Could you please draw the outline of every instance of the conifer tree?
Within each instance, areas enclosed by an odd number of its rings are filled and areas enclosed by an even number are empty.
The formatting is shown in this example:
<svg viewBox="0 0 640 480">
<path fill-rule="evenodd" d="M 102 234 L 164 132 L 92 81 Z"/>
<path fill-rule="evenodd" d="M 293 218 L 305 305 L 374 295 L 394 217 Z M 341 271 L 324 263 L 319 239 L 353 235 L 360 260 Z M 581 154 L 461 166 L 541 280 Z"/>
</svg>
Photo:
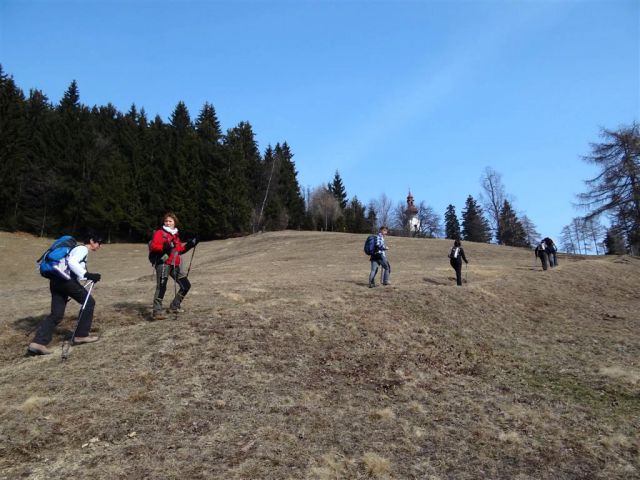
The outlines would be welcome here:
<svg viewBox="0 0 640 480">
<path fill-rule="evenodd" d="M 260 163 L 259 153 L 251 125 L 247 122 L 242 122 L 227 132 L 224 145 L 225 163 L 222 180 L 223 195 L 224 201 L 228 208 L 226 221 L 230 230 L 222 233 L 226 236 L 234 232 L 244 232 L 249 231 L 252 210 L 251 193 L 247 179 L 247 172 Z"/>
<path fill-rule="evenodd" d="M 286 141 L 281 145 L 277 145 L 275 151 L 275 155 L 280 157 L 279 165 L 280 167 L 280 173 L 278 179 L 278 195 L 289 219 L 285 228 L 300 229 L 304 221 L 304 199 L 299 185 L 297 181 L 297 173 L 295 169 L 295 164 L 293 160 L 293 155 Z"/>
<path fill-rule="evenodd" d="M 170 159 L 170 165 L 167 173 L 170 181 L 168 196 L 172 210 L 180 212 L 179 217 L 183 228 L 187 228 L 192 232 L 197 232 L 199 228 L 199 200 L 201 193 L 200 173 L 202 171 L 195 129 L 191 121 L 190 115 L 184 102 L 178 102 L 170 118 L 171 146 L 169 153 Z"/>
<path fill-rule="evenodd" d="M 57 216 L 50 209 L 51 203 L 56 195 L 61 183 L 60 177 L 57 171 L 53 168 L 55 163 L 50 146 L 54 140 L 52 127 L 53 117 L 53 109 L 47 97 L 40 90 L 31 90 L 26 106 L 26 122 L 28 135 L 27 140 L 29 145 L 26 163 L 28 171 L 28 177 L 24 194 L 24 214 L 20 228 L 43 236 L 56 228 Z"/>
<path fill-rule="evenodd" d="M 455 207 L 451 204 L 449 204 L 445 213 L 445 234 L 447 239 L 461 239 L 460 224 L 458 218 L 455 211 Z"/>
<path fill-rule="evenodd" d="M 60 212 L 62 228 L 68 229 L 73 233 L 77 232 L 83 221 L 90 193 L 90 186 L 95 172 L 99 167 L 90 151 L 94 145 L 95 138 L 90 128 L 90 112 L 88 108 L 80 103 L 79 87 L 74 79 L 64 94 L 56 110 L 56 138 L 54 155 L 57 161 L 55 166 L 64 179 L 58 194 L 55 199 L 54 210 Z"/>
<path fill-rule="evenodd" d="M 497 232 L 497 240 L 499 244 L 510 246 L 523 247 L 528 246 L 527 241 L 527 235 L 523 226 L 517 217 L 509 201 L 504 199 L 502 207 L 500 210 L 499 221 L 500 228 Z"/>
<path fill-rule="evenodd" d="M 224 178 L 224 167 L 225 157 L 221 142 L 223 137 L 214 107 L 206 102 L 197 119 L 195 124 L 199 142 L 201 168 L 200 179 L 202 187 L 199 199 L 200 229 L 200 235 L 205 238 L 212 238 L 220 235 L 224 232 L 229 231 L 230 227 L 227 221 L 230 215 L 224 202 L 222 182 Z"/>
<path fill-rule="evenodd" d="M 25 185 L 25 166 L 27 154 L 27 145 L 24 106 L 25 99 L 22 91 L 17 86 L 12 77 L 4 73 L 0 64 L 0 175 L 4 186 L 0 190 L 0 220 L 11 229 L 17 228 L 19 224 L 20 206 Z"/>
<path fill-rule="evenodd" d="M 465 203 L 465 208 L 462 213 L 462 235 L 464 240 L 478 242 L 483 242 L 488 243 L 491 238 L 490 227 L 483 213 L 482 209 L 471 195 L 469 195 Z"/>
<path fill-rule="evenodd" d="M 369 228 L 369 232 L 374 233 L 377 231 L 378 225 L 378 221 L 376 207 L 376 202 L 372 200 L 369 204 L 367 208 L 367 223 Z"/>
<path fill-rule="evenodd" d="M 347 206 L 344 210 L 344 214 L 346 231 L 352 233 L 368 233 L 370 230 L 370 226 L 365 215 L 366 211 L 365 205 L 361 203 L 355 195 L 347 205 Z"/>
<path fill-rule="evenodd" d="M 336 170 L 333 181 L 328 184 L 328 189 L 334 196 L 338 200 L 340 207 L 344 210 L 347 205 L 347 193 L 344 186 L 343 182 L 338 171 Z"/>
</svg>

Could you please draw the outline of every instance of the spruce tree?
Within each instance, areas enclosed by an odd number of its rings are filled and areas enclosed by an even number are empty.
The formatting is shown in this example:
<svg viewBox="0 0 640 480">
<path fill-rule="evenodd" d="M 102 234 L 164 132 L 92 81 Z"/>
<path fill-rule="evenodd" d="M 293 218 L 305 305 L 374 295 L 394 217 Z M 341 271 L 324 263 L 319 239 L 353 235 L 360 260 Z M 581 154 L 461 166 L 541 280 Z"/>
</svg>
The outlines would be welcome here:
<svg viewBox="0 0 640 480">
<path fill-rule="evenodd" d="M 56 168 L 64 179 L 58 194 L 55 199 L 54 211 L 60 212 L 62 229 L 76 234 L 83 223 L 90 193 L 90 186 L 95 172 L 99 169 L 98 160 L 92 152 L 96 139 L 95 135 L 91 130 L 89 109 L 80 103 L 79 87 L 74 79 L 64 94 L 57 108 L 55 142 L 52 146 L 55 150 Z"/>
<path fill-rule="evenodd" d="M 0 221 L 10 229 L 18 229 L 21 203 L 26 182 L 26 174 L 25 167 L 28 151 L 25 120 L 25 100 L 23 92 L 17 86 L 12 77 L 4 73 L 0 64 L 0 176 L 2 184 L 0 190 Z"/>
<path fill-rule="evenodd" d="M 247 122 L 242 122 L 227 132 L 224 145 L 225 164 L 223 170 L 222 185 L 224 202 L 228 207 L 226 224 L 230 227 L 228 232 L 222 232 L 225 236 L 234 233 L 246 232 L 250 229 L 252 205 L 251 200 L 251 191 L 247 177 L 247 173 L 260 164 L 259 153 L 251 125 Z"/>
<path fill-rule="evenodd" d="M 195 125 L 199 143 L 201 170 L 200 174 L 201 192 L 199 200 L 200 229 L 199 233 L 202 238 L 213 238 L 231 229 L 227 222 L 230 212 L 224 202 L 222 182 L 224 177 L 224 166 L 225 158 L 221 142 L 223 137 L 214 107 L 208 103 L 205 103 L 196 121 Z"/>
<path fill-rule="evenodd" d="M 352 233 L 367 233 L 371 230 L 369 224 L 365 215 L 366 209 L 364 205 L 360 202 L 356 196 L 354 196 L 347 205 L 347 206 L 344 210 L 344 214 L 346 231 Z"/>
<path fill-rule="evenodd" d="M 300 229 L 304 221 L 304 211 L 305 213 L 304 200 L 300 187 L 297 180 L 297 173 L 293 159 L 293 155 L 287 142 L 284 142 L 281 147 L 277 145 L 275 154 L 280 157 L 280 174 L 278 180 L 278 194 L 286 211 L 288 222 L 286 228 L 296 229 Z"/>
<path fill-rule="evenodd" d="M 342 180 L 338 171 L 336 170 L 333 181 L 328 184 L 328 189 L 334 196 L 338 200 L 340 207 L 344 210 L 347 205 L 347 193 Z"/>
<path fill-rule="evenodd" d="M 527 234 L 522 224 L 516 215 L 508 200 L 504 200 L 499 216 L 499 222 L 500 228 L 497 234 L 497 243 L 509 246 L 523 247 L 528 246 L 527 238 Z"/>
<path fill-rule="evenodd" d="M 451 204 L 449 204 L 445 213 L 445 234 L 447 239 L 460 239 L 461 237 L 460 224 L 455 211 L 455 207 Z"/>
<path fill-rule="evenodd" d="M 38 234 L 42 236 L 56 231 L 58 226 L 54 223 L 59 219 L 50 208 L 52 201 L 56 196 L 61 184 L 61 177 L 54 168 L 55 160 L 52 156 L 52 150 L 51 146 L 54 140 L 52 127 L 53 121 L 53 109 L 47 97 L 40 90 L 31 90 L 26 107 L 26 121 L 28 136 L 28 155 L 26 163 L 28 171 L 28 177 L 24 194 L 24 213 L 20 229 Z"/>
<path fill-rule="evenodd" d="M 488 222 L 483 213 L 482 209 L 471 195 L 469 195 L 465 203 L 465 208 L 462 213 L 462 235 L 464 240 L 478 242 L 489 242 L 491 238 L 490 227 Z"/>
</svg>

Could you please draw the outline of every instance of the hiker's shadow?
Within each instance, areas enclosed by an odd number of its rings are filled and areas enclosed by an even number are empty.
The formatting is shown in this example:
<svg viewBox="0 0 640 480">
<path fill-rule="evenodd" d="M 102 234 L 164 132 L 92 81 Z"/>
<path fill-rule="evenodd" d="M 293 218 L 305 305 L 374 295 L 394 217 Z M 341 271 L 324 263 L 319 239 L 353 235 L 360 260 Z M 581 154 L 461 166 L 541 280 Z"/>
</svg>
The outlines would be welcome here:
<svg viewBox="0 0 640 480">
<path fill-rule="evenodd" d="M 47 314 L 36 316 L 30 316 L 17 319 L 13 323 L 14 328 L 18 331 L 24 333 L 26 337 L 35 333 L 39 324 L 49 315 Z M 58 324 L 54 330 L 54 334 L 65 337 L 71 333 L 71 330 Z"/>
<path fill-rule="evenodd" d="M 449 282 L 440 281 L 432 278 L 427 277 L 423 277 L 423 280 L 424 282 L 436 285 L 449 285 Z M 453 280 L 455 281 L 455 277 Z"/>
<path fill-rule="evenodd" d="M 147 321 L 154 321 L 148 304 L 144 303 L 128 302 L 121 302 L 113 305 L 114 310 L 119 313 L 126 317 L 130 317 L 134 316 Z"/>
<path fill-rule="evenodd" d="M 46 314 L 38 316 L 30 316 L 21 318 L 14 321 L 13 325 L 15 329 L 26 334 L 28 334 L 35 331 L 40 322 L 48 316 Z"/>
</svg>

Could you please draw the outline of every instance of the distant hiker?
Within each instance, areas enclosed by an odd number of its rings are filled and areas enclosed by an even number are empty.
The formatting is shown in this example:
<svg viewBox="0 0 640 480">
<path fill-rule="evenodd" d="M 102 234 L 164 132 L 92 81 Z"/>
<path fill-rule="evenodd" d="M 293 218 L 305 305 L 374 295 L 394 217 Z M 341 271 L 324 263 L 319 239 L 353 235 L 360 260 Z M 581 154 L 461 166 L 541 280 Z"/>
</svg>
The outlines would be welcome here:
<svg viewBox="0 0 640 480">
<path fill-rule="evenodd" d="M 546 237 L 542 240 L 545 244 L 545 250 L 547 253 L 548 258 L 550 267 L 554 267 L 558 265 L 557 254 L 557 248 L 553 240 L 548 237 Z"/>
<path fill-rule="evenodd" d="M 464 260 L 465 264 L 468 264 L 465 254 L 460 241 L 456 239 L 454 242 L 454 246 L 452 247 L 448 256 L 450 260 L 450 264 L 454 269 L 456 273 L 456 280 L 457 286 L 462 286 L 462 277 L 461 273 L 462 267 L 462 261 Z"/>
<path fill-rule="evenodd" d="M 157 320 L 165 317 L 162 305 L 169 277 L 173 278 L 179 287 L 179 289 L 170 305 L 169 310 L 173 313 L 182 313 L 181 303 L 187 294 L 191 286 L 186 273 L 182 267 L 181 255 L 197 245 L 197 241 L 195 237 L 184 243 L 180 240 L 176 226 L 178 222 L 177 216 L 170 212 L 164 215 L 162 228 L 156 230 L 149 245 L 150 253 L 149 257 L 156 272 L 156 288 L 153 303 L 153 317 Z"/>
<path fill-rule="evenodd" d="M 381 266 L 383 270 L 382 277 L 382 285 L 389 285 L 389 279 L 391 271 L 390 265 L 386 256 L 386 251 L 388 248 L 385 243 L 384 236 L 388 234 L 388 230 L 386 226 L 380 226 L 378 233 L 375 237 L 375 242 L 373 252 L 370 257 L 371 267 L 369 278 L 369 287 L 372 288 L 376 287 L 375 280 L 379 266 Z"/>
<path fill-rule="evenodd" d="M 536 247 L 534 251 L 535 258 L 539 258 L 542 264 L 542 268 L 546 271 L 548 268 L 549 258 L 545 241 L 541 241 Z"/>
<path fill-rule="evenodd" d="M 46 346 L 51 342 L 54 329 L 62 321 L 69 298 L 84 306 L 81 311 L 72 341 L 73 345 L 97 342 L 99 337 L 89 335 L 92 323 L 95 301 L 82 286 L 81 281 L 99 282 L 101 278 L 100 273 L 88 273 L 87 268 L 87 261 L 88 253 L 97 251 L 102 243 L 102 238 L 95 234 L 90 234 L 85 237 L 85 243 L 72 247 L 56 267 L 56 271 L 48 275 L 51 295 L 51 312 L 39 325 L 35 335 L 27 350 L 27 355 L 44 355 L 52 353 Z M 41 260 L 46 261 L 46 252 Z M 74 244 L 75 240 L 71 239 Z"/>
</svg>

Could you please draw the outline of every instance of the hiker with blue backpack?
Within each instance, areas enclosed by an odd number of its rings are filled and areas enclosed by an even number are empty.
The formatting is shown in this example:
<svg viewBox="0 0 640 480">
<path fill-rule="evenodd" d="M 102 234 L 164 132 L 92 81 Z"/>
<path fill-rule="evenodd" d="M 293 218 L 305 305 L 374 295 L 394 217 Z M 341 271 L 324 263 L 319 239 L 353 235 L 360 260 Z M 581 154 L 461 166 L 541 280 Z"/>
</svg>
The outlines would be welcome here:
<svg viewBox="0 0 640 480">
<path fill-rule="evenodd" d="M 78 245 L 73 237 L 65 236 L 58 239 L 52 245 L 42 256 L 39 261 L 41 275 L 49 280 L 49 286 L 51 294 L 51 312 L 38 326 L 34 337 L 27 350 L 27 356 L 44 355 L 53 353 L 46 347 L 51 341 L 55 327 L 62 321 L 68 300 L 72 299 L 82 306 L 71 341 L 73 345 L 93 343 L 99 340 L 99 337 L 90 335 L 95 304 L 95 300 L 80 282 L 85 282 L 92 285 L 100 281 L 101 277 L 100 273 L 91 273 L 87 271 L 87 260 L 89 252 L 96 252 L 102 244 L 102 238 L 95 234 L 88 234 L 85 239 L 85 243 Z"/>
<path fill-rule="evenodd" d="M 468 264 L 463 248 L 462 248 L 460 240 L 456 239 L 454 242 L 454 246 L 451 249 L 449 254 L 450 264 L 454 269 L 456 273 L 456 282 L 457 286 L 462 286 L 462 277 L 461 273 L 462 267 L 462 261 L 464 260 L 465 264 Z"/>
<path fill-rule="evenodd" d="M 383 270 L 382 275 L 382 285 L 390 285 L 389 279 L 391 271 L 390 265 L 386 255 L 388 248 L 385 243 L 384 236 L 388 234 L 388 230 L 386 226 L 381 226 L 379 229 L 378 234 L 369 236 L 365 242 L 365 246 L 364 248 L 365 254 L 370 255 L 371 269 L 369 277 L 369 288 L 373 288 L 377 286 L 375 280 L 379 267 L 381 266 Z"/>
<path fill-rule="evenodd" d="M 167 287 L 169 277 L 173 278 L 179 290 L 175 292 L 175 295 L 168 310 L 172 313 L 179 313 L 183 312 L 181 304 L 191 287 L 188 277 L 188 272 L 185 272 L 182 266 L 181 255 L 198 245 L 195 237 L 184 243 L 180 240 L 177 226 L 179 218 L 173 213 L 169 212 L 164 215 L 163 226 L 155 231 L 149 245 L 149 259 L 156 271 L 156 288 L 153 301 L 153 309 L 152 314 L 154 319 L 162 319 L 166 317 L 162 304 Z"/>
</svg>

